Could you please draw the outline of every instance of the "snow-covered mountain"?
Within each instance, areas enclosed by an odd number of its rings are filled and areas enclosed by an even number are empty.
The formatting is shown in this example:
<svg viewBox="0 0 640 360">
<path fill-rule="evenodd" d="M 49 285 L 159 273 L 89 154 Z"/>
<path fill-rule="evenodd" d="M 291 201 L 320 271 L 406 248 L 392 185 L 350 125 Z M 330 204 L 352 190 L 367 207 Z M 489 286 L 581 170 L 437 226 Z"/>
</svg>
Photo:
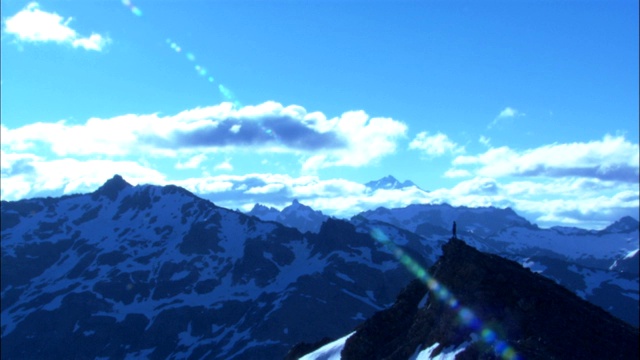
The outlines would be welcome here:
<svg viewBox="0 0 640 360">
<path fill-rule="evenodd" d="M 403 208 L 389 209 L 382 207 L 361 213 L 355 216 L 373 220 L 389 223 L 419 234 L 429 234 L 437 228 L 444 229 L 449 233 L 454 220 L 458 222 L 458 233 L 465 236 L 470 235 L 478 237 L 486 237 L 506 227 L 517 226 L 533 228 L 536 227 L 518 215 L 510 208 L 503 209 L 492 207 L 479 207 L 475 208 L 463 207 L 456 207 L 446 204 L 414 204 Z"/>
<path fill-rule="evenodd" d="M 420 254 L 430 261 L 435 261 L 440 254 L 439 248 L 451 234 L 452 222 L 457 221 L 459 233 L 468 244 L 481 251 L 492 253 L 520 262 L 524 266 L 537 268 L 542 275 L 552 279 L 581 297 L 607 310 L 631 324 L 638 326 L 638 304 L 640 296 L 640 279 L 638 275 L 638 221 L 627 216 L 600 231 L 566 227 L 557 227 L 542 230 L 508 208 L 481 207 L 477 208 L 455 207 L 445 204 L 415 204 L 402 208 L 388 209 L 383 207 L 360 213 L 350 220 L 360 232 L 367 233 L 380 226 L 387 227 L 389 232 L 394 234 L 402 228 L 406 233 L 396 237 L 412 238 L 406 234 L 412 234 L 419 239 L 404 245 L 419 252 L 428 246 L 428 254 Z M 272 219 L 291 226 L 295 222 L 286 220 L 275 208 L 272 217 L 261 215 L 262 220 Z M 314 211 L 307 207 L 302 213 L 309 213 Z"/>
<path fill-rule="evenodd" d="M 628 216 L 600 231 L 579 232 L 554 229 L 540 229 L 528 226 L 514 226 L 506 227 L 484 239 L 493 248 L 492 252 L 511 255 L 521 255 L 530 256 L 541 255 L 569 261 L 584 266 L 605 270 L 612 269 L 615 262 L 626 257 L 630 253 L 638 249 L 639 245 L 639 227 L 638 222 Z"/>
<path fill-rule="evenodd" d="M 258 218 L 264 221 L 276 221 L 286 226 L 295 228 L 304 233 L 309 231 L 315 233 L 319 232 L 323 222 L 327 220 L 328 216 L 324 215 L 321 211 L 317 211 L 308 206 L 302 204 L 295 198 L 291 204 L 280 211 L 274 208 L 265 206 L 257 203 L 247 214 Z"/>
<path fill-rule="evenodd" d="M 405 360 L 413 359 L 551 359 L 636 359 L 640 354 L 638 347 L 638 329 L 620 321 L 598 307 L 584 301 L 557 284 L 522 267 L 518 264 L 494 255 L 484 254 L 456 239 L 451 239 L 443 247 L 443 256 L 428 270 L 438 281 L 415 280 L 400 293 L 394 305 L 375 314 L 353 331 L 332 342 L 314 344 L 319 348 L 304 355 L 311 345 L 299 344 L 290 351 L 286 359 L 320 360 L 381 359 Z"/>
<path fill-rule="evenodd" d="M 368 182 L 364 185 L 372 191 L 383 189 L 385 190 L 400 189 L 410 187 L 415 187 L 420 188 L 416 184 L 409 180 L 406 180 L 403 182 L 398 181 L 395 177 L 389 175 L 380 179 Z"/>
<path fill-rule="evenodd" d="M 411 276 L 388 249 L 346 221 L 328 219 L 317 234 L 307 233 L 219 207 L 175 186 L 131 186 L 118 175 L 93 193 L 55 198 L 43 198 L 1 203 L 2 358 L 182 358 L 232 359 L 281 358 L 294 343 L 311 338 L 339 335 L 351 329 L 375 311 L 391 304 L 399 290 L 410 281 Z M 416 242 L 416 238 L 402 239 L 404 231 L 396 231 L 400 243 Z"/>
<path fill-rule="evenodd" d="M 561 228 L 541 229 L 519 216 L 512 209 L 453 207 L 449 205 L 415 205 L 395 209 L 380 208 L 362 213 L 351 219 L 356 224 L 363 222 L 378 224 L 388 223 L 415 233 L 422 238 L 433 242 L 437 254 L 438 243 L 449 235 L 452 222 L 457 221 L 458 233 L 468 244 L 481 251 L 492 253 L 517 261 L 564 286 L 579 296 L 609 311 L 632 325 L 638 326 L 638 307 L 640 296 L 640 279 L 638 275 L 638 221 L 626 216 L 603 230 L 595 231 L 565 227 Z"/>
<path fill-rule="evenodd" d="M 389 248 L 370 235 L 381 231 L 424 269 L 433 264 L 442 253 L 440 248 L 451 234 L 452 221 L 458 222 L 458 234 L 478 250 L 501 254 L 561 284 L 577 294 L 631 323 L 638 317 L 627 308 L 638 309 L 638 222 L 628 217 L 599 232 L 567 228 L 539 229 L 509 209 L 452 207 L 448 205 L 413 205 L 399 209 L 381 208 L 359 214 L 349 221 L 330 218 L 296 201 L 281 211 L 256 204 L 250 215 L 222 208 L 177 186 L 132 186 L 117 175 L 95 192 L 58 198 L 42 198 L 1 203 L 1 296 L 3 358 L 41 358 L 43 353 L 58 358 L 185 358 L 232 359 L 281 358 L 294 343 L 345 335 L 370 315 L 391 305 L 398 293 L 413 277 Z M 571 243 L 579 249 L 573 251 L 563 243 Z"/>
</svg>

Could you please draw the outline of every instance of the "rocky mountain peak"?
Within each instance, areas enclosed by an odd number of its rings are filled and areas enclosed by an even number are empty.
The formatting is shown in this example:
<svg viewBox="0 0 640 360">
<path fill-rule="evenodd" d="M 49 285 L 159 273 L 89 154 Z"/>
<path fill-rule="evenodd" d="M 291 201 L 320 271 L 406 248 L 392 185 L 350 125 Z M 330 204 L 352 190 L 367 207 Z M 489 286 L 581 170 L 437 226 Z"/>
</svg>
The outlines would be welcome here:
<svg viewBox="0 0 640 360">
<path fill-rule="evenodd" d="M 441 258 L 430 268 L 429 294 L 424 279 L 416 280 L 401 292 L 394 305 L 387 309 L 376 313 L 362 324 L 346 341 L 341 351 L 341 359 L 394 359 L 398 360 L 421 358 L 428 352 L 428 356 L 456 354 L 456 358 L 475 359 L 513 358 L 542 359 L 637 358 L 639 354 L 638 346 L 638 329 L 614 317 L 602 309 L 583 300 L 554 282 L 530 271 L 517 263 L 494 255 L 483 253 L 467 245 L 464 241 L 453 238 L 443 245 Z"/>
<path fill-rule="evenodd" d="M 636 230 L 638 230 L 639 226 L 639 222 L 635 219 L 630 216 L 624 216 L 603 230 L 605 232 L 614 232 L 618 233 L 623 232 L 630 232 Z"/>
<path fill-rule="evenodd" d="M 105 196 L 114 201 L 118 197 L 118 193 L 123 189 L 133 186 L 121 177 L 121 175 L 115 174 L 112 178 L 108 180 L 99 188 L 93 193 L 94 197 Z"/>
<path fill-rule="evenodd" d="M 308 211 L 313 212 L 314 210 L 310 207 L 303 204 L 298 201 L 298 199 L 293 199 L 291 204 L 283 208 L 284 209 L 280 212 L 283 213 L 293 213 L 303 211 Z"/>
</svg>

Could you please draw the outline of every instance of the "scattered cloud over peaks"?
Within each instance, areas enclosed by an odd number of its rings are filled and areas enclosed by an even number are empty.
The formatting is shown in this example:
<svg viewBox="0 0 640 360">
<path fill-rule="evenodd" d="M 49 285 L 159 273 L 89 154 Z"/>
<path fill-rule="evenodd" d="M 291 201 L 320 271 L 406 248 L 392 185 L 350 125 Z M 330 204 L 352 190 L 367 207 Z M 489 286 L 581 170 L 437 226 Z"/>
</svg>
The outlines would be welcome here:
<svg viewBox="0 0 640 360">
<path fill-rule="evenodd" d="M 230 103 L 191 109 L 174 115 L 162 116 L 155 114 L 129 114 L 106 119 L 92 118 L 81 124 L 68 124 L 64 121 L 47 123 L 39 122 L 12 129 L 2 126 L 2 149 L 11 152 L 28 152 L 44 147 L 57 156 L 133 156 L 143 153 L 157 157 L 172 158 L 177 156 L 190 159 L 177 163 L 176 168 L 183 169 L 197 168 L 205 158 L 205 154 L 223 151 L 227 153 L 258 150 L 262 153 L 292 154 L 298 156 L 303 170 L 312 172 L 318 169 L 336 166 L 361 167 L 395 152 L 398 140 L 406 135 L 407 125 L 391 118 L 371 118 L 363 111 L 351 111 L 330 119 L 320 112 L 308 113 L 303 107 L 295 105 L 287 106 L 271 101 L 255 106 L 247 106 L 237 109 Z M 230 169 L 230 163 L 218 169 Z"/>
</svg>

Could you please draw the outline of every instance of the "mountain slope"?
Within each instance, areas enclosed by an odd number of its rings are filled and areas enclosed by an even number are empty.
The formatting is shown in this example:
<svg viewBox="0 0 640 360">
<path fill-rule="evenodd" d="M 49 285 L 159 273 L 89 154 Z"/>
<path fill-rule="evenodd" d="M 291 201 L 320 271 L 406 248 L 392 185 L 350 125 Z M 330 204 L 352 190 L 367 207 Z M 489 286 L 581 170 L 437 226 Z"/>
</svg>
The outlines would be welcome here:
<svg viewBox="0 0 640 360">
<path fill-rule="evenodd" d="M 457 359 L 494 359 L 501 358 L 516 359 L 638 359 L 638 330 L 585 301 L 555 283 L 528 270 L 513 262 L 494 255 L 482 253 L 456 239 L 451 239 L 443 248 L 443 256 L 431 267 L 430 272 L 438 282 L 429 281 L 431 292 L 422 281 L 415 280 L 401 292 L 393 306 L 372 316 L 347 337 L 308 354 L 304 359 L 323 359 L 329 348 L 335 354 L 341 350 L 341 359 L 389 359 L 400 360 L 422 358 L 427 359 L 446 354 Z"/>
<path fill-rule="evenodd" d="M 302 234 L 297 230 L 219 207 L 176 186 L 132 186 L 116 175 L 94 193 L 55 198 L 25 200 L 1 203 L 2 238 L 2 355 L 6 358 L 89 358 L 104 357 L 224 359 L 280 358 L 294 344 L 304 339 L 336 336 L 347 331 L 374 312 L 391 304 L 396 294 L 410 279 L 410 275 L 386 248 L 345 221 L 329 219 L 317 233 Z"/>
</svg>

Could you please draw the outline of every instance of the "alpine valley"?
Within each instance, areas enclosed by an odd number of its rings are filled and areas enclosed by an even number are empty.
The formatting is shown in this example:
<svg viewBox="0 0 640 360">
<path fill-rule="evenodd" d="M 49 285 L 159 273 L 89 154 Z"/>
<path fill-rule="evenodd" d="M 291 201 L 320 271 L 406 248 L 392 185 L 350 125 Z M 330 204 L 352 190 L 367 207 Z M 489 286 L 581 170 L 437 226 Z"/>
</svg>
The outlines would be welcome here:
<svg viewBox="0 0 640 360">
<path fill-rule="evenodd" d="M 2 359 L 93 359 L 97 358 L 134 359 L 283 359 L 294 345 L 301 356 L 325 343 L 343 349 L 328 339 L 341 339 L 350 358 L 384 358 L 379 355 L 366 355 L 366 328 L 384 331 L 385 325 L 414 331 L 439 325 L 438 306 L 425 301 L 426 288 L 397 256 L 400 252 L 410 259 L 414 269 L 429 269 L 458 285 L 452 288 L 463 302 L 480 289 L 484 299 L 500 293 L 477 288 L 480 280 L 459 281 L 465 274 L 463 261 L 478 263 L 476 274 L 489 274 L 491 269 L 501 269 L 497 280 L 503 288 L 516 288 L 538 304 L 552 304 L 556 295 L 564 292 L 575 298 L 558 304 L 578 304 L 567 308 L 587 309 L 599 321 L 610 318 L 604 331 L 637 331 L 639 314 L 638 221 L 627 216 L 599 231 L 564 227 L 541 229 L 509 209 L 453 207 L 446 204 L 435 205 L 417 204 L 395 209 L 380 208 L 365 211 L 349 219 L 334 219 L 295 200 L 282 211 L 257 204 L 248 214 L 220 207 L 177 186 L 131 185 L 117 174 L 94 192 L 53 198 L 39 198 L 1 203 Z M 465 334 L 463 338 L 424 336 L 420 339 L 439 340 L 442 346 L 432 353 L 444 352 L 443 345 L 455 347 L 475 334 Z M 415 185 L 388 177 L 366 185 L 373 189 Z M 395 359 L 418 358 L 414 336 Z M 531 310 L 535 306 L 514 300 L 529 311 L 527 319 L 539 319 L 543 314 Z M 452 222 L 456 222 L 460 240 L 450 240 Z M 394 245 L 378 240 L 373 234 L 384 234 Z M 553 327 L 560 323 L 556 314 L 554 322 L 539 322 Z M 524 343 L 529 347 L 544 346 L 537 343 Z M 402 303 L 414 310 L 405 313 Z M 506 308 L 512 298 L 503 297 Z M 439 334 L 451 333 L 439 326 Z M 357 328 L 353 339 L 345 340 Z M 385 357 L 393 351 L 382 349 Z M 517 286 L 506 281 L 513 278 Z M 566 311 L 569 318 L 576 312 Z"/>
</svg>

